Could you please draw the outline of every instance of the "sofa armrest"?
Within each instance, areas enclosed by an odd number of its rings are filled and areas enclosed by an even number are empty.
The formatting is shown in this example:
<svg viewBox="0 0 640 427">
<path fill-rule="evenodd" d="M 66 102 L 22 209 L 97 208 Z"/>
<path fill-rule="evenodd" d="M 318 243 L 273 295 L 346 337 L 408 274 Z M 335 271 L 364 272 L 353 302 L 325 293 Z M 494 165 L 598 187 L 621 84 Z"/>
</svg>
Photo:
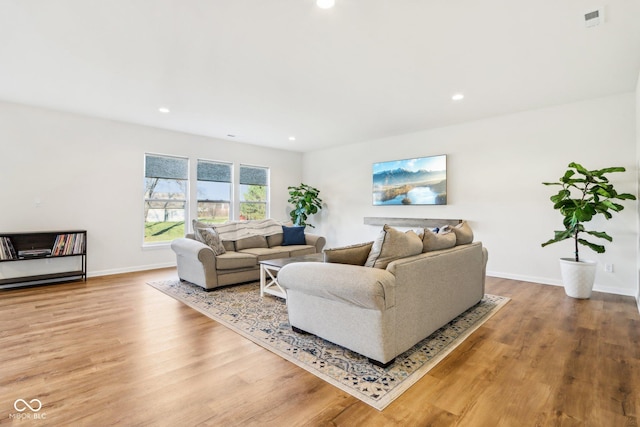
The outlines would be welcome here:
<svg viewBox="0 0 640 427">
<path fill-rule="evenodd" d="M 278 282 L 287 292 L 292 291 L 327 299 L 334 300 L 369 309 L 385 310 L 395 305 L 395 277 L 386 270 L 352 265 L 314 262 L 301 262 L 285 265 L 278 273 Z"/>
<path fill-rule="evenodd" d="M 189 259 L 196 259 L 202 263 L 206 268 L 209 267 L 215 270 L 216 266 L 216 259 L 213 251 L 210 247 L 203 243 L 189 238 L 176 238 L 171 243 L 171 247 L 178 257 L 183 257 Z"/>
<path fill-rule="evenodd" d="M 172 241 L 171 246 L 176 255 L 178 276 L 181 280 L 185 280 L 198 285 L 206 289 L 210 289 L 218 286 L 218 281 L 216 267 L 216 258 L 212 249 L 203 243 L 189 238 L 179 238 Z"/>
<path fill-rule="evenodd" d="M 306 234 L 305 232 L 305 236 L 306 244 L 309 245 L 315 246 L 316 250 L 316 253 L 321 253 L 326 243 L 326 241 L 325 237 L 319 235 L 311 234 Z"/>
</svg>

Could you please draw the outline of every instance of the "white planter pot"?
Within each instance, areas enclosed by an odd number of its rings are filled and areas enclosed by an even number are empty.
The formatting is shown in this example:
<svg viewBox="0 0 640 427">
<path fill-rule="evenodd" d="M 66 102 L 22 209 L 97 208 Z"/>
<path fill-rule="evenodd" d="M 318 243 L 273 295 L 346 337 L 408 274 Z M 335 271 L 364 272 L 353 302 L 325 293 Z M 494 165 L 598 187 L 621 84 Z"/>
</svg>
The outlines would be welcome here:
<svg viewBox="0 0 640 427">
<path fill-rule="evenodd" d="M 596 271 L 597 262 L 593 261 L 585 260 L 578 262 L 571 258 L 561 258 L 560 262 L 562 281 L 567 295 L 574 298 L 585 299 L 590 298 L 594 283 Z"/>
</svg>

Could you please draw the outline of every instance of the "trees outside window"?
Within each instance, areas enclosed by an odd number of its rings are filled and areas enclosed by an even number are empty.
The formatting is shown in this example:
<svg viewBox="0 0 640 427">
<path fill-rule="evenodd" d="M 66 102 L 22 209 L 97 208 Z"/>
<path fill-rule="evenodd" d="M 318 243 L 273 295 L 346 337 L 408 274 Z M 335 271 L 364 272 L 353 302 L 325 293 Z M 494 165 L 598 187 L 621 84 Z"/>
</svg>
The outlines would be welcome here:
<svg viewBox="0 0 640 427">
<path fill-rule="evenodd" d="M 269 217 L 268 206 L 269 169 L 264 167 L 240 165 L 240 220 L 250 220 L 265 219 Z"/>
<path fill-rule="evenodd" d="M 145 154 L 144 231 L 144 243 L 156 243 L 170 241 L 177 237 L 183 237 L 185 230 L 186 209 L 188 198 L 188 159 L 179 157 Z"/>
</svg>

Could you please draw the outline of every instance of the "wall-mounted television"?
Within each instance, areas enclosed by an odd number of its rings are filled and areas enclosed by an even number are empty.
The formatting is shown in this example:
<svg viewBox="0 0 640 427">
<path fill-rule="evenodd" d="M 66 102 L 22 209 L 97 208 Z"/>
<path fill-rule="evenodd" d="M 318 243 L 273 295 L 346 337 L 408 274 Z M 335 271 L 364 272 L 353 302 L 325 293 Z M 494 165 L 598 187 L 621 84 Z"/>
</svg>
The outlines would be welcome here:
<svg viewBox="0 0 640 427">
<path fill-rule="evenodd" d="M 381 162 L 373 164 L 373 205 L 447 205 L 447 168 L 446 155 L 434 156 Z"/>
</svg>

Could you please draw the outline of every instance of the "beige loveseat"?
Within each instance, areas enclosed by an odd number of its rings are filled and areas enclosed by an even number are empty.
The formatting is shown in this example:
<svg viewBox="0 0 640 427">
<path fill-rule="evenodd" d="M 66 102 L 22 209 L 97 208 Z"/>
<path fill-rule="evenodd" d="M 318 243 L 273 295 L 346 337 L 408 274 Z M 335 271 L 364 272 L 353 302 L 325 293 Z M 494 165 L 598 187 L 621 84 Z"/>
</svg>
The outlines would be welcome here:
<svg viewBox="0 0 640 427">
<path fill-rule="evenodd" d="M 321 252 L 326 242 L 324 237 L 304 232 L 303 241 L 298 244 L 289 244 L 285 238 L 285 232 L 291 229 L 277 221 L 269 219 L 257 221 L 235 221 L 222 224 L 205 224 L 194 221 L 194 233 L 188 234 L 183 238 L 176 239 L 170 244 L 177 257 L 177 268 L 180 279 L 188 281 L 209 290 L 222 286 L 258 280 L 260 279 L 259 261 L 271 259 L 286 258 L 311 254 Z M 211 241 L 207 241 L 207 236 L 197 241 L 196 234 L 202 235 L 201 230 L 206 230 Z"/>
<path fill-rule="evenodd" d="M 325 256 L 347 264 L 331 262 L 321 263 L 298 263 L 287 265 L 278 274 L 279 284 L 286 290 L 289 320 L 294 330 L 311 333 L 365 356 L 378 365 L 385 366 L 393 362 L 396 357 L 480 301 L 484 294 L 485 273 L 488 254 L 480 242 L 471 243 L 473 236 L 469 237 L 470 229 L 460 230 L 458 239 L 453 231 L 437 234 L 426 230 L 422 240 L 413 232 L 403 233 L 386 226 L 376 242 L 325 251 Z"/>
</svg>

